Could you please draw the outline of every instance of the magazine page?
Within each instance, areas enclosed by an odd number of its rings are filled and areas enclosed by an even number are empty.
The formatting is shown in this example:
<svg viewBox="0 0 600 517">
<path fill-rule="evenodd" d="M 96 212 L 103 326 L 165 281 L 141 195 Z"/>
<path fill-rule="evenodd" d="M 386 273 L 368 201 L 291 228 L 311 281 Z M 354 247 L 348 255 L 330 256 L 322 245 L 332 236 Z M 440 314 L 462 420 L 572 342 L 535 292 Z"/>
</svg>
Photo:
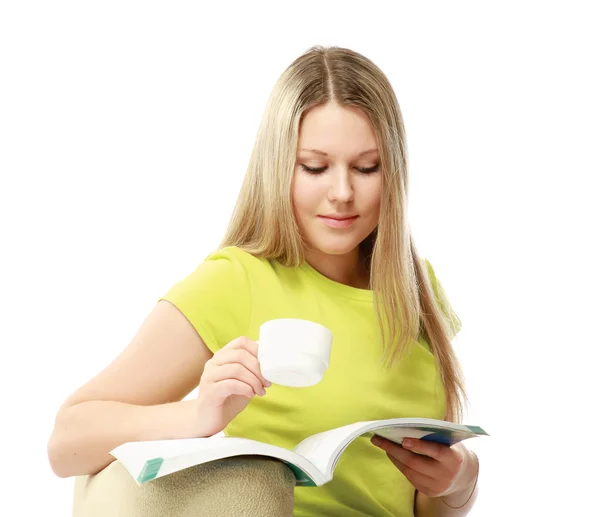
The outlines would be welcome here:
<svg viewBox="0 0 600 517">
<path fill-rule="evenodd" d="M 277 458 L 287 463 L 292 469 L 297 478 L 297 485 L 321 485 L 324 481 L 324 475 L 309 461 L 293 452 L 283 448 L 247 439 L 235 437 L 214 436 L 209 438 L 196 438 L 190 439 L 128 442 L 114 449 L 111 454 L 119 460 L 136 481 L 138 485 L 189 467 L 228 457 L 246 455 L 257 455 Z"/>
</svg>

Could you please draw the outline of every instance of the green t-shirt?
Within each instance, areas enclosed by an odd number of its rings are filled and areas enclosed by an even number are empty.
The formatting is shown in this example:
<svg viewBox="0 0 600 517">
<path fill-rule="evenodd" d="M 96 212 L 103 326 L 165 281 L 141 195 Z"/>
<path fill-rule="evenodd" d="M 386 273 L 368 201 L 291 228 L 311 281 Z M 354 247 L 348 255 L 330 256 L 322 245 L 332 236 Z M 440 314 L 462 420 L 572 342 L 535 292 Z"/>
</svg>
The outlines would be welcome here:
<svg viewBox="0 0 600 517">
<path fill-rule="evenodd" d="M 333 338 L 330 365 L 320 383 L 307 388 L 295 388 L 273 385 L 264 397 L 254 397 L 249 404 L 225 429 L 225 435 L 246 437 L 291 449 L 310 435 L 359 421 L 404 417 L 445 418 L 446 406 L 442 382 L 426 339 L 422 336 L 409 355 L 399 364 L 388 370 L 381 365 L 382 344 L 373 302 L 373 291 L 351 287 L 329 279 L 306 263 L 297 268 L 286 267 L 278 262 L 255 257 L 236 247 L 227 247 L 211 254 L 188 276 L 174 285 L 162 298 L 174 304 L 190 321 L 211 351 L 215 352 L 240 335 L 258 340 L 260 324 L 278 318 L 301 318 L 319 323 L 332 330 Z M 326 515 L 361 516 L 413 516 L 415 489 L 380 449 L 371 444 L 367 436 L 357 439 L 347 448 L 336 467 L 333 480 L 321 487 L 296 487 L 294 517 L 313 517 Z M 426 261 L 436 294 L 443 293 L 430 264 Z M 459 326 L 461 321 L 451 312 Z"/>
</svg>

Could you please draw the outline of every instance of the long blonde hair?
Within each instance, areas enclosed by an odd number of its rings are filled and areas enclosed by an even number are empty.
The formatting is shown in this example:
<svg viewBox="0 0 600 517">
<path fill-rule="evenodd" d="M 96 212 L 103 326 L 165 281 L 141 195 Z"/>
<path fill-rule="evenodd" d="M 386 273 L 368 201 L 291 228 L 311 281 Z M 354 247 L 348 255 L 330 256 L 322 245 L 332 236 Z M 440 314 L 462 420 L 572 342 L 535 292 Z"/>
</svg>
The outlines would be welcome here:
<svg viewBox="0 0 600 517">
<path fill-rule="evenodd" d="M 294 61 L 278 79 L 268 100 L 258 131 L 248 167 L 230 222 L 220 246 L 237 246 L 256 256 L 279 261 L 286 266 L 297 267 L 305 261 L 305 243 L 297 225 L 291 199 L 291 184 L 296 161 L 299 130 L 304 113 L 312 107 L 333 101 L 342 106 L 355 106 L 368 115 L 376 136 L 381 160 L 382 192 L 379 223 L 376 229 L 360 246 L 370 268 L 370 287 L 374 292 L 375 305 L 384 347 L 383 361 L 390 364 L 400 359 L 424 331 L 438 366 L 445 387 L 447 406 L 446 419 L 457 422 L 463 421 L 463 402 L 460 397 L 467 399 L 460 367 L 450 341 L 457 330 L 456 321 L 450 315 L 443 290 L 437 295 L 430 280 L 425 261 L 419 258 L 409 227 L 407 210 L 408 168 L 405 129 L 398 101 L 386 76 L 372 61 L 360 54 L 346 48 L 314 46 Z"/>
</svg>

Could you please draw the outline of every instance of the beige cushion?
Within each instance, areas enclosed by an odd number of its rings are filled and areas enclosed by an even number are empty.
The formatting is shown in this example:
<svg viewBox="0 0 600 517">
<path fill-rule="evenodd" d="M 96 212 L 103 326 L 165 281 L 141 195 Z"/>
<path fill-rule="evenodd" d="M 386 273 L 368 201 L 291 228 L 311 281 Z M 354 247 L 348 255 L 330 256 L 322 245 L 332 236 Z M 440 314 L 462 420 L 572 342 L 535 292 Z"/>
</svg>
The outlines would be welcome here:
<svg viewBox="0 0 600 517">
<path fill-rule="evenodd" d="M 295 481 L 292 471 L 283 462 L 261 457 L 241 456 L 213 462 L 189 468 L 154 480 L 139 486 L 119 462 L 115 461 L 98 474 L 91 476 L 78 476 L 75 481 L 73 517 L 153 517 L 157 516 L 180 517 L 291 517 L 293 512 L 293 500 Z"/>
</svg>

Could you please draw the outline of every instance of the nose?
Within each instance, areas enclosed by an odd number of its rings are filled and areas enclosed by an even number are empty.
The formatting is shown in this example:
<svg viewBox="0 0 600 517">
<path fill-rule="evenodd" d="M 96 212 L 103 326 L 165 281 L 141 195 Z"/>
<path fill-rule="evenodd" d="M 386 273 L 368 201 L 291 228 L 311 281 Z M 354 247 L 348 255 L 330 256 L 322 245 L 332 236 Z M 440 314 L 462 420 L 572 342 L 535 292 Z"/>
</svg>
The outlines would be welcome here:
<svg viewBox="0 0 600 517">
<path fill-rule="evenodd" d="M 330 175 L 330 183 L 328 191 L 328 197 L 330 202 L 340 202 L 345 203 L 353 200 L 354 192 L 349 172 L 342 168 L 335 171 Z"/>
</svg>

